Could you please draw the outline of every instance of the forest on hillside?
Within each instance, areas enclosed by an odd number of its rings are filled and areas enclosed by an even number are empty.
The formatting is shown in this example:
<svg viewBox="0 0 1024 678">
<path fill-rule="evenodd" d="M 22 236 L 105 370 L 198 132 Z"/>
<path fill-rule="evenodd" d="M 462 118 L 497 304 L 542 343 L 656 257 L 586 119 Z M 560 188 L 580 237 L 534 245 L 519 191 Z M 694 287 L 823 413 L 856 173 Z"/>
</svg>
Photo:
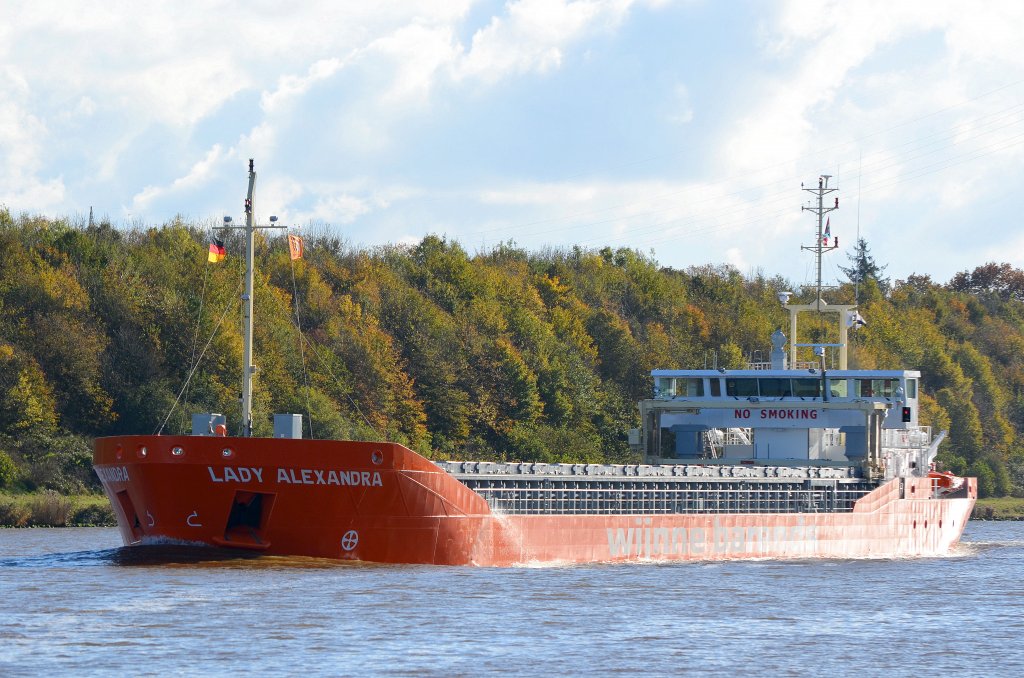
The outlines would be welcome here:
<svg viewBox="0 0 1024 678">
<path fill-rule="evenodd" d="M 254 433 L 269 436 L 273 412 L 303 413 L 308 437 L 394 440 L 435 458 L 501 459 L 619 463 L 634 461 L 625 432 L 638 425 L 637 401 L 651 394 L 651 368 L 740 367 L 755 354 L 769 354 L 771 332 L 788 324 L 776 293 L 794 288 L 784 278 L 746 277 L 727 265 L 676 270 L 660 266 L 653 256 L 629 249 L 551 249 L 531 253 L 509 242 L 471 256 L 456 242 L 430 235 L 415 245 L 359 249 L 326 232 L 305 235 L 305 258 L 292 261 L 283 237 L 257 241 Z M 227 260 L 207 262 L 208 230 L 179 220 L 152 228 L 125 229 L 10 214 L 0 206 L 0 489 L 50 489 L 73 492 L 98 488 L 91 466 L 91 439 L 105 434 L 189 432 L 192 412 L 226 413 L 230 432 L 237 430 L 241 353 L 242 238 L 226 237 Z M 865 324 L 852 333 L 850 367 L 922 370 L 922 424 L 951 431 L 938 457 L 949 470 L 978 476 L 982 496 L 1024 494 L 1024 272 L 1005 264 L 984 264 L 942 283 L 920 274 L 889 282 L 862 241 L 850 260 L 849 281 L 827 294 L 832 303 L 854 303 L 855 283 Z M 800 341 L 830 339 L 812 326 Z M 803 290 L 792 301 L 812 302 L 813 290 Z"/>
</svg>

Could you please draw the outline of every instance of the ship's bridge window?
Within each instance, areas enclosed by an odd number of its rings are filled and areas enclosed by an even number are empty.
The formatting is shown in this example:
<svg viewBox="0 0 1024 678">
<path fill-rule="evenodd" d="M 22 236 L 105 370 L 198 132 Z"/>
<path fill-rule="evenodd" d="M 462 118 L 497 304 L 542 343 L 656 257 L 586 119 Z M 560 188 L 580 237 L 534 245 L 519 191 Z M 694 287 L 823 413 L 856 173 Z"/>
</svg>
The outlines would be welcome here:
<svg viewBox="0 0 1024 678">
<path fill-rule="evenodd" d="M 703 378 L 683 378 L 659 377 L 656 381 L 656 391 L 658 396 L 677 397 L 700 397 L 704 395 L 704 382 Z"/>
<path fill-rule="evenodd" d="M 726 396 L 744 397 L 758 396 L 758 385 L 756 379 L 748 379 L 735 378 L 731 379 L 726 379 Z"/>
<path fill-rule="evenodd" d="M 855 396 L 859 397 L 874 398 L 884 397 L 888 398 L 893 396 L 899 381 L 892 379 L 857 379 L 855 382 Z"/>
<path fill-rule="evenodd" d="M 710 395 L 713 397 L 721 397 L 721 380 L 713 377 L 710 381 Z"/>
<path fill-rule="evenodd" d="M 700 397 L 704 396 L 704 383 L 703 378 L 676 378 L 675 393 L 677 396 Z"/>
<path fill-rule="evenodd" d="M 821 390 L 820 389 L 821 383 L 819 379 L 792 379 L 793 394 L 794 396 L 806 398 L 808 397 L 815 398 L 820 397 Z"/>
<path fill-rule="evenodd" d="M 788 378 L 761 378 L 757 380 L 761 397 L 788 397 L 792 396 L 792 387 Z"/>
<path fill-rule="evenodd" d="M 848 398 L 848 382 L 844 379 L 838 379 L 836 380 L 829 380 L 829 385 L 831 397 L 836 398 Z"/>
<path fill-rule="evenodd" d="M 665 396 L 675 396 L 674 383 L 674 379 L 667 377 L 659 377 L 656 381 L 656 395 Z"/>
<path fill-rule="evenodd" d="M 917 379 L 906 379 L 906 395 L 908 399 L 912 399 L 917 398 Z"/>
</svg>

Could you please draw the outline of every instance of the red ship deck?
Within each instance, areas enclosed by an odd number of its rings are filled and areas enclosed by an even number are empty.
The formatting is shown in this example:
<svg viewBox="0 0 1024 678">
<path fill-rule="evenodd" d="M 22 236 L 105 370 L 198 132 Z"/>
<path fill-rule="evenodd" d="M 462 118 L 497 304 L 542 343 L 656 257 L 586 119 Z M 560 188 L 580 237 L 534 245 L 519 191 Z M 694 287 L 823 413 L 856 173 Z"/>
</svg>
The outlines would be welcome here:
<svg viewBox="0 0 1024 678">
<path fill-rule="evenodd" d="M 394 443 L 184 436 L 127 436 L 98 439 L 93 461 L 117 516 L 122 538 L 127 545 L 170 539 L 266 553 L 397 563 L 499 566 L 533 563 L 764 558 L 933 556 L 947 554 L 957 543 L 977 497 L 976 481 L 968 478 L 965 497 L 935 499 L 930 478 L 894 479 L 859 500 L 852 512 L 832 513 L 601 515 L 499 515 L 492 512 L 484 499 L 422 456 Z"/>
</svg>

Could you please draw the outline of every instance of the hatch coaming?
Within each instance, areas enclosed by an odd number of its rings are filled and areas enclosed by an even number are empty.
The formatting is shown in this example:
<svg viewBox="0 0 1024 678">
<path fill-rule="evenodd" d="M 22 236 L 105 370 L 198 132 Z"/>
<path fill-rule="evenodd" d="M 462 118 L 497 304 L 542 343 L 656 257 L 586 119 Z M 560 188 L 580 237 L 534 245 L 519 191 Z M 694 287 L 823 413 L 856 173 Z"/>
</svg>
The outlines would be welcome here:
<svg viewBox="0 0 1024 678">
<path fill-rule="evenodd" d="M 859 476 L 859 469 L 853 466 L 801 466 L 710 463 L 682 465 L 632 465 L 478 462 L 436 462 L 438 466 L 484 498 L 492 510 L 503 515 L 587 515 L 610 514 L 648 515 L 671 514 L 713 514 L 850 512 L 857 501 L 875 488 L 877 484 Z"/>
</svg>

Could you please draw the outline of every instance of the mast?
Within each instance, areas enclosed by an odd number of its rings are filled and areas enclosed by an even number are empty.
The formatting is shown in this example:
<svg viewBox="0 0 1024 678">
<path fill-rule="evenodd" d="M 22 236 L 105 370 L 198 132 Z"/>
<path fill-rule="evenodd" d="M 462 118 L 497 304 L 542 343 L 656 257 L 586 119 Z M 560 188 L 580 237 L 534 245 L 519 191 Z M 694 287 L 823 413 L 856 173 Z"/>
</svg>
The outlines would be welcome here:
<svg viewBox="0 0 1024 678">
<path fill-rule="evenodd" d="M 243 327 L 243 365 L 241 403 L 241 436 L 252 437 L 252 379 L 258 368 L 253 364 L 253 326 L 254 264 L 254 236 L 257 229 L 287 228 L 276 224 L 277 216 L 270 216 L 270 226 L 259 226 L 255 224 L 254 207 L 254 189 L 256 177 L 253 159 L 249 159 L 249 176 L 247 196 L 244 203 L 245 219 L 245 226 L 233 226 L 231 216 L 225 216 L 223 225 L 216 229 L 242 229 L 245 233 L 246 251 L 245 249 L 246 268 L 242 301 Z"/>
<path fill-rule="evenodd" d="M 817 215 L 817 237 L 813 246 L 801 246 L 801 250 L 808 250 L 814 252 L 816 261 L 817 274 L 816 291 L 816 303 L 821 307 L 822 281 L 822 253 L 837 249 L 838 245 L 829 246 L 824 243 L 823 232 L 823 220 L 826 214 L 838 208 L 838 196 L 833 207 L 824 207 L 824 198 L 826 194 L 834 192 L 839 189 L 828 187 L 828 181 L 832 175 L 820 175 L 818 187 L 809 189 L 802 186 L 803 190 L 817 195 L 817 207 L 807 206 L 802 206 L 802 211 L 811 211 Z"/>
<path fill-rule="evenodd" d="M 816 287 L 816 298 L 812 304 L 788 304 L 789 293 L 780 293 L 780 299 L 790 315 L 790 333 L 789 366 L 794 369 L 797 364 L 797 346 L 812 347 L 821 351 L 822 363 L 822 370 L 824 374 L 824 348 L 830 347 L 839 349 L 839 370 L 847 370 L 848 354 L 848 335 L 847 318 L 857 305 L 833 304 L 825 303 L 822 299 L 822 255 L 838 248 L 838 240 L 833 240 L 831 245 L 826 245 L 823 224 L 825 215 L 839 208 L 838 196 L 832 206 L 826 207 L 824 198 L 828 194 L 839 190 L 827 184 L 832 175 L 820 175 L 817 188 L 805 188 L 801 183 L 801 189 L 818 197 L 816 206 L 808 205 L 802 206 L 801 210 L 813 212 L 817 215 L 816 239 L 814 246 L 801 246 L 801 250 L 811 251 L 815 254 L 817 272 Z M 797 344 L 797 322 L 798 314 L 805 311 L 815 311 L 819 314 L 834 312 L 838 314 L 839 344 Z"/>
<path fill-rule="evenodd" d="M 244 205 L 246 221 L 245 229 L 246 251 L 246 270 L 242 300 L 243 304 L 243 371 L 241 405 L 241 435 L 249 438 L 252 433 L 252 377 L 256 369 L 253 363 L 253 297 L 254 275 L 254 248 L 253 199 L 256 176 L 253 159 L 249 159 L 249 176 L 247 196 Z"/>
</svg>

